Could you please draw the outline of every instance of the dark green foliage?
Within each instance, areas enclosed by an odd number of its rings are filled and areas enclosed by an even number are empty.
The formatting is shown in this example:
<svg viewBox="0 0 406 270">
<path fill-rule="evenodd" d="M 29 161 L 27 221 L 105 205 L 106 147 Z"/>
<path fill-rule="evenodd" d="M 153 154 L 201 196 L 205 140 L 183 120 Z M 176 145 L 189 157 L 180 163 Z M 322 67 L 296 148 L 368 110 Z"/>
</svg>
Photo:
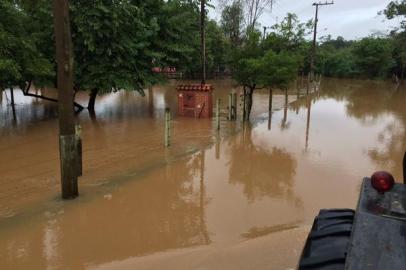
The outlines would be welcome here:
<svg viewBox="0 0 406 270">
<path fill-rule="evenodd" d="M 206 31 L 206 66 L 208 74 L 212 74 L 216 72 L 220 72 L 224 71 L 226 67 L 229 63 L 231 59 L 230 60 L 231 40 L 227 39 L 223 32 L 216 22 L 211 20 L 207 22 Z"/>
<path fill-rule="evenodd" d="M 384 12 L 386 16 L 390 19 L 400 15 L 406 15 L 406 1 L 404 0 L 397 1 L 399 0 L 395 1 L 391 1 Z"/>
<path fill-rule="evenodd" d="M 242 36 L 244 24 L 244 13 L 243 6 L 241 1 L 233 1 L 232 3 L 224 8 L 221 15 L 221 22 L 220 20 L 221 27 L 224 33 L 229 39 L 234 46 L 239 46 L 242 41 Z"/>
<path fill-rule="evenodd" d="M 35 80 L 40 84 L 48 79 L 53 75 L 52 66 L 50 62 L 42 53 L 40 49 L 40 42 L 41 36 L 37 34 L 33 27 L 31 18 L 12 1 L 5 0 L 0 2 L 0 88 L 4 88 L 17 86 L 24 87 L 27 80 Z"/>
<path fill-rule="evenodd" d="M 317 56 L 316 67 L 316 71 L 330 77 L 345 77 L 352 78 L 356 77 L 374 79 L 381 78 L 385 78 L 391 75 L 391 70 L 395 63 L 394 59 L 392 55 L 394 52 L 393 39 L 385 37 L 371 37 L 373 36 L 356 41 L 346 41 L 339 36 L 335 41 L 329 37 L 325 38 L 323 42 L 319 47 Z"/>
<path fill-rule="evenodd" d="M 233 77 L 238 83 L 244 87 L 244 91 L 246 103 L 247 104 L 243 107 L 246 108 L 245 118 L 248 119 L 251 111 L 252 103 L 252 96 L 255 89 L 262 88 L 271 88 L 287 89 L 289 83 L 295 79 L 298 73 L 299 61 L 297 55 L 294 53 L 283 51 L 277 51 L 267 48 L 264 43 L 269 45 L 269 41 L 264 41 L 262 40 L 259 32 L 251 32 L 243 45 L 235 52 L 232 64 Z"/>
<path fill-rule="evenodd" d="M 353 55 L 351 49 L 342 49 L 340 50 L 336 50 L 326 53 L 322 50 L 319 56 L 320 61 L 317 72 L 329 77 L 339 77 L 337 78 L 353 77 L 358 76 L 359 72 Z"/>
<path fill-rule="evenodd" d="M 260 37 L 260 32 L 252 32 L 248 34 L 247 39 L 243 45 L 239 48 L 235 50 L 232 63 L 232 71 L 233 77 L 239 84 L 243 86 L 251 89 L 255 89 L 259 85 L 261 64 L 261 59 L 264 53 L 263 48 L 261 48 Z"/>
<path fill-rule="evenodd" d="M 233 68 L 233 78 L 241 85 L 254 91 L 257 88 L 278 88 L 283 89 L 287 88 L 289 82 L 293 81 L 297 75 L 298 69 L 298 61 L 294 54 L 286 51 L 277 52 L 270 49 L 263 49 L 260 40 L 260 35 L 257 31 L 253 33 L 249 34 L 249 38 L 246 44 L 242 46 L 242 48 L 237 51 L 234 57 Z"/>
<path fill-rule="evenodd" d="M 145 18 L 154 18 L 158 24 L 158 29 L 151 40 L 151 49 L 155 54 L 154 65 L 162 67 L 168 66 L 175 67 L 181 71 L 187 71 L 187 67 L 193 64 L 194 57 L 200 46 L 199 39 L 199 1 L 174 0 L 165 2 L 161 0 L 154 0 L 152 1 L 137 1 L 139 6 L 144 10 Z"/>
<path fill-rule="evenodd" d="M 290 52 L 284 51 L 277 53 L 270 50 L 265 54 L 261 60 L 262 62 L 261 83 L 268 88 L 272 88 L 287 89 L 290 82 L 296 78 L 298 69 L 298 65 L 297 60 Z"/>
<path fill-rule="evenodd" d="M 358 68 L 361 76 L 369 78 L 373 78 L 384 77 L 387 75 L 388 71 L 393 65 L 393 61 L 391 56 L 392 50 L 391 44 L 389 40 L 380 38 L 365 38 L 355 44 L 354 47 L 353 53 L 355 57 L 355 61 Z"/>
<path fill-rule="evenodd" d="M 394 49 L 393 53 L 393 57 L 395 61 L 395 66 L 393 71 L 396 75 L 400 77 L 400 81 L 403 82 L 404 80 L 406 69 L 406 0 L 402 0 L 400 1 L 393 1 L 389 3 L 387 7 L 384 11 L 385 16 L 389 19 L 399 18 L 401 20 L 400 27 L 391 32 L 391 36 L 393 40 L 393 45 Z"/>
<path fill-rule="evenodd" d="M 152 61 L 154 57 L 150 50 L 150 39 L 158 29 L 157 21 L 153 18 L 149 19 L 144 17 L 143 11 L 129 1 L 110 1 L 98 0 L 94 1 L 76 0 L 71 2 L 71 16 L 75 61 L 75 84 L 78 89 L 98 89 L 104 91 L 109 91 L 121 89 L 134 89 L 140 91 L 152 78 Z"/>
<path fill-rule="evenodd" d="M 71 26 L 74 46 L 75 90 L 93 91 L 93 93 L 115 91 L 121 89 L 136 90 L 142 93 L 145 87 L 161 79 L 160 75 L 152 73 L 152 67 L 174 67 L 188 76 L 196 79 L 201 70 L 200 47 L 200 0 L 126 0 L 122 1 L 100 0 L 70 0 Z M 308 73 L 310 45 L 308 37 L 312 30 L 313 21 L 301 23 L 295 14 L 289 14 L 264 37 L 257 30 L 247 31 L 244 21 L 243 1 L 232 1 L 231 5 L 224 7 L 220 23 L 208 19 L 206 25 L 206 69 L 209 77 L 218 72 L 232 70 L 234 79 L 246 88 L 250 95 L 257 87 L 271 87 L 284 88 L 296 73 Z M 37 86 L 55 86 L 55 49 L 51 0 L 2 0 L 0 4 L 0 88 L 16 86 L 24 87 L 27 82 L 33 82 Z M 323 38 L 318 46 L 316 57 L 316 72 L 333 77 L 383 78 L 395 74 L 400 78 L 404 77 L 406 62 L 405 1 L 391 1 L 384 12 L 388 19 L 399 18 L 402 22 L 399 28 L 387 37 L 370 37 L 357 41 L 347 41 L 340 37 L 335 39 Z"/>
<path fill-rule="evenodd" d="M 274 32 L 273 32 L 267 36 L 264 42 L 265 49 L 271 49 L 276 52 L 287 51 L 296 58 L 300 70 L 304 71 L 309 65 L 307 59 L 311 46 L 310 42 L 305 38 L 310 35 L 312 31 L 313 23 L 311 20 L 305 23 L 300 22 L 298 18 L 295 14 L 288 13 L 281 23 L 273 26 Z"/>
</svg>

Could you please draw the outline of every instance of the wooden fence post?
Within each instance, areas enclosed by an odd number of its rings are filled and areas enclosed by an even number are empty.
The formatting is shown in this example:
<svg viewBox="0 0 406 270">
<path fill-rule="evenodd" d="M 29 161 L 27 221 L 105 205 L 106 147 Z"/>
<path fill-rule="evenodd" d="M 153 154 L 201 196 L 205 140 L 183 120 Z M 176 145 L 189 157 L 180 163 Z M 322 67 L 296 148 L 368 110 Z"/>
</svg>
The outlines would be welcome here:
<svg viewBox="0 0 406 270">
<path fill-rule="evenodd" d="M 171 109 L 167 108 L 165 110 L 165 136 L 164 143 L 165 147 L 169 147 L 170 145 L 170 125 L 171 117 L 170 110 Z"/>
<path fill-rule="evenodd" d="M 220 130 L 220 99 L 217 99 L 216 102 L 216 129 L 219 130 Z"/>
<path fill-rule="evenodd" d="M 60 135 L 60 155 L 62 186 L 62 199 L 71 199 L 76 197 L 80 194 L 78 192 L 77 169 L 77 159 L 76 142 L 75 144 L 76 139 L 74 134 L 70 135 Z"/>
<path fill-rule="evenodd" d="M 310 94 L 309 93 L 310 81 L 310 74 L 309 72 L 308 76 L 306 88 L 306 95 Z"/>
<path fill-rule="evenodd" d="M 233 118 L 232 113 L 233 115 L 233 95 L 231 92 L 228 96 L 228 120 L 232 120 Z"/>
<path fill-rule="evenodd" d="M 232 104 L 233 112 L 232 110 L 233 114 L 232 116 L 234 121 L 235 120 L 237 119 L 237 93 L 233 92 L 235 93 L 232 93 Z"/>
</svg>

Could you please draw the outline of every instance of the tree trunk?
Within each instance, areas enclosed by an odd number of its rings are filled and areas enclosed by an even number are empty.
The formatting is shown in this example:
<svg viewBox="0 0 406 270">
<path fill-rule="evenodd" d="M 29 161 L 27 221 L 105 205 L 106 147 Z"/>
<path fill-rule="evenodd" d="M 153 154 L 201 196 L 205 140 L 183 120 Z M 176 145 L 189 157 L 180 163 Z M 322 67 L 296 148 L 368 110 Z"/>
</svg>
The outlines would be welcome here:
<svg viewBox="0 0 406 270">
<path fill-rule="evenodd" d="M 68 0 L 53 0 L 54 28 L 56 47 L 57 77 L 58 99 L 59 131 L 60 167 L 61 165 L 61 190 L 63 199 L 72 199 L 78 196 L 77 168 L 77 157 L 76 142 L 73 103 L 73 63 L 72 42 L 70 29 L 69 10 Z"/>
<path fill-rule="evenodd" d="M 242 103 L 242 119 L 244 123 L 246 119 L 246 88 L 247 87 L 243 86 L 243 90 Z"/>
<path fill-rule="evenodd" d="M 16 126 L 17 124 L 17 120 L 15 106 L 14 95 L 14 91 L 13 87 L 10 87 L 11 103 L 13 118 L 13 126 Z"/>
<path fill-rule="evenodd" d="M 11 102 L 11 106 L 14 108 L 15 103 L 14 100 L 14 91 L 13 87 L 10 87 Z"/>
<path fill-rule="evenodd" d="M 273 90 L 271 89 L 269 89 L 269 117 L 271 117 L 272 113 L 272 108 L 273 94 Z"/>
<path fill-rule="evenodd" d="M 254 87 L 250 87 L 248 92 L 247 95 L 246 100 L 247 106 L 246 119 L 247 121 L 251 118 L 250 117 L 253 101 L 253 94 L 255 87 L 254 85 Z"/>
<path fill-rule="evenodd" d="M 311 105 L 312 101 L 310 97 L 307 97 L 307 112 L 306 129 L 305 147 L 305 148 L 306 153 L 308 149 L 309 139 L 310 122 L 311 112 Z"/>
<path fill-rule="evenodd" d="M 403 84 L 404 83 L 404 79 L 405 67 L 405 63 L 402 63 L 401 73 L 400 80 L 400 84 Z"/>
<path fill-rule="evenodd" d="M 26 87 L 25 90 L 22 90 L 23 95 L 26 96 L 38 98 L 49 101 L 54 102 L 58 102 L 58 99 L 51 98 L 41 95 L 30 93 L 29 94 L 30 85 L 31 87 L 31 82 L 29 82 Z M 83 110 L 84 108 L 83 106 L 75 102 L 73 102 L 74 107 L 78 109 L 76 112 L 79 112 Z"/>
<path fill-rule="evenodd" d="M 284 114 L 282 122 L 282 126 L 284 127 L 286 126 L 287 118 L 288 102 L 288 93 L 286 88 L 285 90 L 285 97 L 284 110 Z"/>
<path fill-rule="evenodd" d="M 88 109 L 90 113 L 94 113 L 95 111 L 95 104 L 97 96 L 97 95 L 99 91 L 97 88 L 93 88 L 95 89 L 92 89 L 90 95 L 88 96 L 90 96 L 88 104 Z"/>
</svg>

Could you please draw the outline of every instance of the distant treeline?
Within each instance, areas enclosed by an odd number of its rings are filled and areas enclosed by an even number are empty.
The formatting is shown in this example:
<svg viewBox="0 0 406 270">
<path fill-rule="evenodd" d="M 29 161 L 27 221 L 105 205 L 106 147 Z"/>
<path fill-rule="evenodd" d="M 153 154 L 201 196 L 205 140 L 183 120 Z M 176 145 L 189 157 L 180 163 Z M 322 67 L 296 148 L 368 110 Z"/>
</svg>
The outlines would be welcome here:
<svg viewBox="0 0 406 270">
<path fill-rule="evenodd" d="M 152 71 L 154 67 L 172 67 L 190 77 L 200 77 L 201 68 L 200 39 L 200 0 L 133 0 L 117 1 L 95 0 L 71 0 L 70 5 L 70 19 L 74 49 L 74 90 L 89 90 L 94 97 L 99 93 L 123 89 L 136 90 L 142 92 L 145 87 L 160 80 L 160 75 Z M 288 14 L 284 20 L 270 28 L 263 28 L 258 23 L 259 16 L 273 1 L 223 0 L 224 4 L 221 9 L 221 19 L 217 21 L 208 19 L 205 27 L 206 33 L 206 58 L 208 74 L 234 73 L 248 75 L 241 70 L 245 65 L 239 60 L 248 59 L 245 63 L 254 64 L 255 57 L 260 57 L 262 62 L 266 61 L 266 56 L 273 61 L 286 64 L 298 74 L 309 72 L 309 54 L 311 46 L 312 21 L 300 22 L 295 14 Z M 33 83 L 37 86 L 55 86 L 56 78 L 56 68 L 52 10 L 52 0 L 1 0 L 0 5 L 0 89 L 18 86 L 24 89 Z M 347 41 L 340 37 L 333 39 L 329 37 L 323 38 L 318 45 L 316 64 L 316 71 L 327 76 L 341 77 L 386 78 L 396 74 L 399 78 L 404 76 L 406 59 L 406 24 L 403 20 L 401 25 L 388 36 L 373 36 L 355 41 Z M 405 0 L 390 2 L 384 13 L 389 20 L 396 17 L 404 19 L 405 13 Z M 206 9 L 214 8 L 209 1 Z M 248 8 L 259 3 L 256 9 Z"/>
</svg>

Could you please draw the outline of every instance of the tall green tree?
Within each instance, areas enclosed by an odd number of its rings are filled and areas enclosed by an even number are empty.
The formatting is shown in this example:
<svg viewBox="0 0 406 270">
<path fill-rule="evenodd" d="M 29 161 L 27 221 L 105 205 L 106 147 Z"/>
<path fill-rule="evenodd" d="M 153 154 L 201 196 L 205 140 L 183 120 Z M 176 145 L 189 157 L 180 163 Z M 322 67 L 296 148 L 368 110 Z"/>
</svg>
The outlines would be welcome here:
<svg viewBox="0 0 406 270">
<path fill-rule="evenodd" d="M 288 51 L 284 51 L 277 53 L 269 49 L 261 59 L 262 64 L 262 68 L 261 77 L 260 81 L 262 85 L 270 89 L 275 88 L 285 90 L 287 90 L 290 82 L 291 82 L 295 79 L 297 75 L 298 65 L 297 59 Z"/>
<path fill-rule="evenodd" d="M 243 4 L 241 0 L 234 0 L 230 5 L 226 5 L 222 11 L 221 16 L 220 24 L 222 29 L 224 33 L 229 39 L 234 46 L 238 46 L 242 43 L 244 24 L 244 15 Z"/>
<path fill-rule="evenodd" d="M 311 44 L 306 38 L 312 33 L 313 23 L 312 19 L 306 22 L 300 22 L 296 14 L 288 13 L 284 19 L 278 24 L 277 24 L 272 27 L 273 31 L 265 38 L 264 45 L 265 49 L 270 49 L 276 52 L 287 51 L 296 58 L 300 70 L 304 71 L 308 66 L 307 59 Z"/>
<path fill-rule="evenodd" d="M 25 12 L 14 1 L 8 0 L 0 1 L 0 88 L 4 89 L 17 86 L 23 89 L 27 81 L 35 79 L 39 84 L 49 79 L 53 72 L 52 63 L 42 53 L 40 49 L 39 38 L 26 26 L 30 26 L 32 22 Z"/>
<path fill-rule="evenodd" d="M 154 78 L 151 68 L 155 55 L 150 49 L 151 38 L 158 29 L 156 18 L 147 18 L 141 9 L 129 1 L 113 1 L 97 0 L 93 1 L 77 0 L 71 4 L 71 15 L 75 59 L 76 63 L 75 76 L 75 89 L 91 89 L 88 107 L 89 111 L 94 112 L 95 101 L 98 93 L 116 91 L 122 89 L 135 90 L 143 94 L 143 87 Z"/>
<path fill-rule="evenodd" d="M 404 79 L 406 70 L 406 0 L 400 1 L 391 1 L 388 5 L 384 12 L 385 16 L 389 19 L 400 18 L 400 27 L 391 32 L 391 36 L 393 40 L 393 44 L 394 48 L 393 56 L 396 62 L 395 72 L 400 76 L 400 81 L 404 83 Z"/>
<path fill-rule="evenodd" d="M 233 67 L 233 77 L 239 84 L 243 86 L 244 92 L 244 98 L 245 102 L 244 107 L 244 116 L 245 120 L 249 119 L 253 103 L 253 94 L 256 89 L 266 88 L 270 89 L 274 88 L 287 89 L 289 83 L 297 76 L 298 68 L 298 62 L 297 57 L 288 52 L 284 51 L 276 52 L 270 49 L 265 50 L 261 42 L 261 37 L 259 32 L 249 33 L 247 41 L 241 48 L 237 50 L 234 56 Z"/>
</svg>

